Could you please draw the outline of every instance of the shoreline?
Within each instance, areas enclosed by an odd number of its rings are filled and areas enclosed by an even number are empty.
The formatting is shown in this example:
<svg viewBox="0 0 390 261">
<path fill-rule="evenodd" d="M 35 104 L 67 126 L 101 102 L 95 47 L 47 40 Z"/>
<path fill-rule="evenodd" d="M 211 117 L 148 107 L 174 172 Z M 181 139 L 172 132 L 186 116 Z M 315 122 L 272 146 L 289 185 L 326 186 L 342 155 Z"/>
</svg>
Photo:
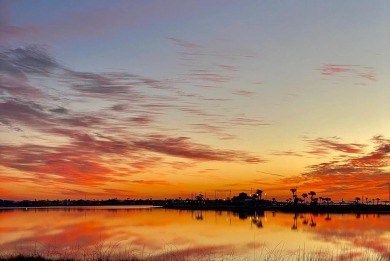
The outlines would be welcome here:
<svg viewBox="0 0 390 261">
<path fill-rule="evenodd" d="M 254 211 L 265 212 L 263 211 L 294 213 L 371 213 L 386 214 L 390 214 L 390 205 L 289 205 L 277 206 L 270 205 L 248 206 L 240 206 L 218 205 L 200 205 L 196 206 L 192 205 L 166 205 L 162 207 L 167 209 L 188 210 L 194 210 L 229 211 Z"/>
<path fill-rule="evenodd" d="M 148 204 L 142 205 L 134 204 L 122 205 L 124 204 L 116 205 L 82 205 L 60 206 L 56 205 L 34 206 L 0 206 L 0 211 L 13 210 L 41 210 L 54 209 L 58 210 L 63 209 L 77 209 L 90 210 L 94 209 L 109 210 L 132 209 L 138 209 L 157 208 L 181 210 L 204 211 L 222 211 L 245 212 L 263 212 L 267 211 L 274 212 L 297 213 L 362 213 L 385 214 L 390 214 L 390 205 L 309 205 L 247 205 L 225 204 L 215 204 L 211 203 L 201 204 L 178 204 L 170 203 L 160 204 Z"/>
</svg>

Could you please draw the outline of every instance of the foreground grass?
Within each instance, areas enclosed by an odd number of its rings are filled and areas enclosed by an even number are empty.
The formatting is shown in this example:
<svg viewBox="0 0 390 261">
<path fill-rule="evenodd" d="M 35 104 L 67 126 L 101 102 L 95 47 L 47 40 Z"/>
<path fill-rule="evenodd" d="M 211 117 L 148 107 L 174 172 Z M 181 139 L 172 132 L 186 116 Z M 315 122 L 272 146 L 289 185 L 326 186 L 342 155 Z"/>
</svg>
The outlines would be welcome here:
<svg viewBox="0 0 390 261">
<path fill-rule="evenodd" d="M 390 261 L 390 256 L 384 257 L 370 257 L 370 255 L 344 257 L 336 256 L 330 256 L 322 257 L 324 256 L 307 255 L 291 257 L 287 257 L 283 255 L 279 256 L 271 256 L 259 257 L 255 259 L 235 257 L 227 257 L 215 256 L 211 255 L 202 257 L 190 258 L 185 257 L 183 258 L 179 258 L 175 256 L 166 256 L 163 258 L 150 258 L 142 259 L 134 257 L 135 258 L 104 259 L 85 259 L 83 260 L 102 261 L 107 261 L 111 260 L 122 261 Z M 0 257 L 0 261 L 76 261 L 80 259 L 64 259 L 58 258 L 52 259 L 39 256 L 28 256 L 16 255 L 18 256 L 4 257 Z"/>
<path fill-rule="evenodd" d="M 313 251 L 300 250 L 293 252 L 284 251 L 284 249 L 280 248 L 269 250 L 265 248 L 258 250 L 250 257 L 244 257 L 231 253 L 217 253 L 214 251 L 193 251 L 193 249 L 184 249 L 179 250 L 173 248 L 167 249 L 160 253 L 156 254 L 145 253 L 143 250 L 139 251 L 131 250 L 119 250 L 118 245 L 113 244 L 111 245 L 99 245 L 91 249 L 74 249 L 62 250 L 51 248 L 37 250 L 37 248 L 30 252 L 26 252 L 26 249 L 20 249 L 5 253 L 0 253 L 0 261 L 25 261 L 29 260 L 36 261 L 114 261 L 390 261 L 390 250 L 383 251 L 381 255 L 371 250 L 366 250 L 362 252 L 352 249 L 325 250 Z"/>
</svg>

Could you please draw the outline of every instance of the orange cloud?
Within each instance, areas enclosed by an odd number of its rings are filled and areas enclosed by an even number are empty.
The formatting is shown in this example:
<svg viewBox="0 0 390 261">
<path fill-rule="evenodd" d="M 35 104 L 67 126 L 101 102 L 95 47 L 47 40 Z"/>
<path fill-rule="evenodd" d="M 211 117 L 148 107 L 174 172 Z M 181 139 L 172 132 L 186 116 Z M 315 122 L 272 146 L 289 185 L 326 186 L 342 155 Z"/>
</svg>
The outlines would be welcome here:
<svg viewBox="0 0 390 261">
<path fill-rule="evenodd" d="M 357 196 L 361 197 L 363 195 L 376 198 L 378 196 L 383 199 L 388 199 L 389 170 L 385 168 L 390 165 L 390 140 L 381 136 L 377 136 L 372 139 L 378 145 L 370 152 L 363 154 L 361 149 L 366 146 L 359 144 L 346 144 L 331 142 L 327 140 L 315 140 L 314 143 L 322 144 L 326 150 L 330 149 L 352 154 L 341 159 L 321 163 L 314 165 L 308 167 L 308 171 L 300 176 L 285 179 L 282 181 L 292 185 L 298 185 L 301 192 L 305 191 L 316 190 L 322 194 L 333 198 L 339 200 L 343 197 L 352 200 Z"/>
</svg>

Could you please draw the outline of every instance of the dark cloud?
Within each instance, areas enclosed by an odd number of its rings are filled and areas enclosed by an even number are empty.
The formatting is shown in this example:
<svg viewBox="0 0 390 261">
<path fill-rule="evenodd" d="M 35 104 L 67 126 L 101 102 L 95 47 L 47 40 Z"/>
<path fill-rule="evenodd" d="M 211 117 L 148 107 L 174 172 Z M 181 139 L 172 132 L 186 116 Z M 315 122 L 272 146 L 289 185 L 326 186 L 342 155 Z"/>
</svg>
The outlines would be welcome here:
<svg viewBox="0 0 390 261">
<path fill-rule="evenodd" d="M 59 108 L 50 109 L 49 111 L 54 113 L 61 114 L 68 114 L 68 110 L 67 109 L 62 107 L 57 107 Z"/>
<path fill-rule="evenodd" d="M 51 73 L 55 69 L 60 68 L 58 63 L 48 53 L 45 48 L 39 45 L 30 45 L 24 48 L 19 48 L 7 50 L 1 53 L 0 54 L 0 72 L 10 74 L 12 75 L 24 73 L 43 74 L 47 74 Z"/>
</svg>

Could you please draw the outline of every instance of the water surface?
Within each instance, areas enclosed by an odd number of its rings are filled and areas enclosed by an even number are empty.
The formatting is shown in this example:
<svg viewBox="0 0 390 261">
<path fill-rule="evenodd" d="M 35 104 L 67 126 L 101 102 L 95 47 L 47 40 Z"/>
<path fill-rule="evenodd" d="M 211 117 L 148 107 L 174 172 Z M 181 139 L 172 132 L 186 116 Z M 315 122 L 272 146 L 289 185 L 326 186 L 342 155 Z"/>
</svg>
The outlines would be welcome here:
<svg viewBox="0 0 390 261">
<path fill-rule="evenodd" d="M 331 251 L 333 255 L 357 255 L 368 253 L 381 256 L 389 254 L 390 244 L 390 214 L 300 214 L 273 212 L 253 213 L 237 213 L 225 211 L 190 211 L 143 207 L 73 207 L 71 208 L 37 208 L 0 210 L 0 249 L 1 253 L 20 252 L 37 252 L 51 255 L 68 253 L 69 257 L 87 253 L 105 247 L 114 252 L 132 252 L 150 256 L 155 255 L 169 254 L 192 256 L 209 254 L 238 256 L 251 260 L 274 253 L 278 255 L 298 255 L 303 252 L 308 253 L 325 253 Z"/>
</svg>

